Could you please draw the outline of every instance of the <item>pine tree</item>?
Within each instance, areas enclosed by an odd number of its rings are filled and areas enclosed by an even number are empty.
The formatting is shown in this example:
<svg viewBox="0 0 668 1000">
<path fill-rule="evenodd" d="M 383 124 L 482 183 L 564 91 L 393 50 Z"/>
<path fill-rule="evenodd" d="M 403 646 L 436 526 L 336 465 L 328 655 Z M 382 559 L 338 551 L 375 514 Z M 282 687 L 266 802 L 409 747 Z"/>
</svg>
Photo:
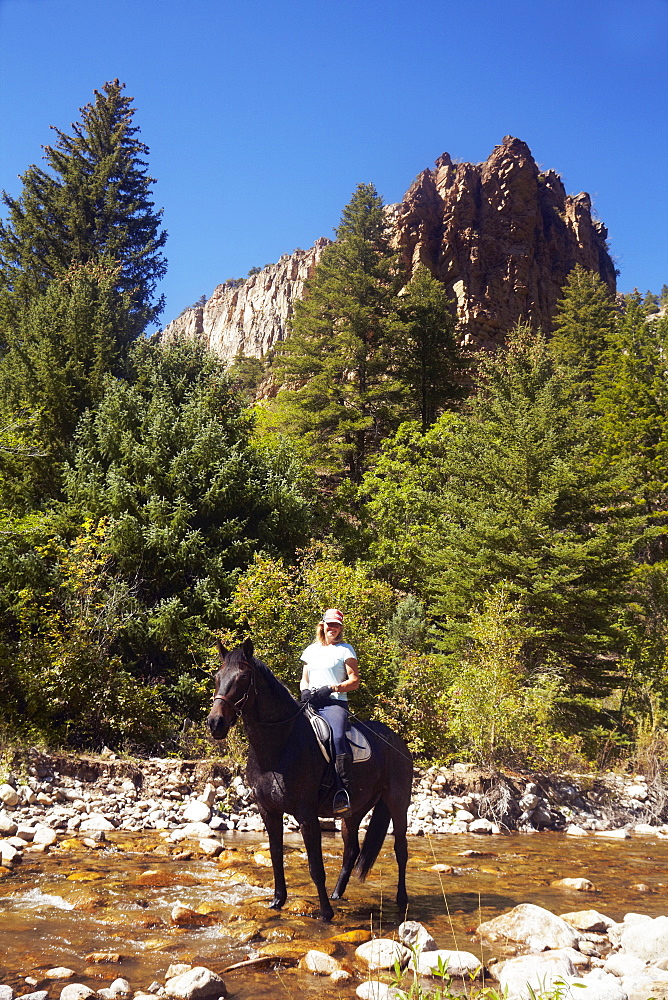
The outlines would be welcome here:
<svg viewBox="0 0 668 1000">
<path fill-rule="evenodd" d="M 455 319 L 452 305 L 442 284 L 434 278 L 424 265 L 418 265 L 410 281 L 400 296 L 399 314 L 403 324 L 398 351 L 399 370 L 403 380 L 409 387 L 418 405 L 423 431 L 435 421 L 439 409 L 462 396 L 461 377 L 463 366 L 460 350 L 455 339 Z"/>
<path fill-rule="evenodd" d="M 625 307 L 617 322 L 595 376 L 595 406 L 601 417 L 602 444 L 601 463 L 621 463 L 631 470 L 636 486 L 650 507 L 664 504 L 668 496 L 668 388 L 666 384 L 666 358 L 668 351 L 668 319 L 648 320 L 641 297 L 634 293 L 626 298 Z"/>
<path fill-rule="evenodd" d="M 462 415 L 445 414 L 415 443 L 403 427 L 364 482 L 369 498 L 366 510 L 375 537 L 370 549 L 373 565 L 382 576 L 414 590 L 427 601 L 430 615 L 440 621 L 443 650 L 461 650 L 472 614 L 487 594 L 502 586 L 509 600 L 519 607 L 530 636 L 526 646 L 528 670 L 557 669 L 573 689 L 605 690 L 617 671 L 614 623 L 625 594 L 634 511 L 611 470 L 592 468 L 593 420 L 575 386 L 554 361 L 544 341 L 523 329 L 512 334 L 507 351 L 482 360 L 479 390 Z"/>
<path fill-rule="evenodd" d="M 614 327 L 615 309 L 608 288 L 598 275 L 585 269 L 580 265 L 576 265 L 567 280 L 553 320 L 553 332 L 551 340 L 551 349 L 558 361 L 570 368 L 574 377 L 587 391 L 596 368 L 607 345 L 607 341 Z"/>
<path fill-rule="evenodd" d="M 5 294 L 9 292 L 23 300 L 37 293 L 44 293 L 52 280 L 64 277 L 73 265 L 102 264 L 117 267 L 117 290 L 128 299 L 129 323 L 124 325 L 122 336 L 136 338 L 162 312 L 163 300 L 153 301 L 156 285 L 166 272 L 166 262 L 161 252 L 167 233 L 160 229 L 162 211 L 156 211 L 150 194 L 155 180 L 147 174 L 147 146 L 137 138 L 132 98 L 123 95 L 124 85 L 114 80 L 95 93 L 95 101 L 81 109 L 81 120 L 73 124 L 71 135 L 55 128 L 56 144 L 44 147 L 48 171 L 32 164 L 22 176 L 23 190 L 18 198 L 2 193 L 9 219 L 0 224 L 0 286 Z"/>
<path fill-rule="evenodd" d="M 383 436 L 397 424 L 406 392 L 396 373 L 396 340 L 398 328 L 395 306 L 397 259 L 389 244 L 383 204 L 373 185 L 359 185 L 344 211 L 336 235 L 338 241 L 324 251 L 304 299 L 296 304 L 290 337 L 278 347 L 274 368 L 275 377 L 283 387 L 275 404 L 281 421 L 290 432 L 302 437 L 315 466 L 322 472 L 347 475 L 355 483 L 359 482 L 371 456 Z"/>
<path fill-rule="evenodd" d="M 18 309 L 15 321 L 7 327 L 5 349 L 0 358 L 0 411 L 8 423 L 29 421 L 33 452 L 15 468 L 15 478 L 0 493 L 6 500 L 23 498 L 22 506 L 37 504 L 49 497 L 57 496 L 61 487 L 60 466 L 67 454 L 69 443 L 81 414 L 101 399 L 106 373 L 119 369 L 121 353 L 119 343 L 124 341 L 129 319 L 125 301 L 116 288 L 117 270 L 100 264 L 73 265 L 65 275 L 52 281 L 43 294 L 34 295 Z"/>
</svg>

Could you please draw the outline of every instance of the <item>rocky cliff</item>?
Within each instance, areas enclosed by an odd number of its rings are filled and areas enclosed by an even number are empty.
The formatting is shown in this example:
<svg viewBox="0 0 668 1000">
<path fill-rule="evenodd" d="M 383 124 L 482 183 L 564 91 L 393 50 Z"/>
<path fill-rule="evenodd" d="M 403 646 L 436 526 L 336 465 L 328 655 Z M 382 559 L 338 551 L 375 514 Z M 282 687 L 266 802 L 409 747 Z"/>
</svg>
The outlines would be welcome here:
<svg viewBox="0 0 668 1000">
<path fill-rule="evenodd" d="M 276 264 L 269 265 L 256 274 L 245 279 L 228 281 L 218 286 L 204 306 L 196 306 L 186 310 L 161 331 L 160 338 L 166 341 L 200 337 L 220 358 L 231 360 L 239 353 L 260 358 L 279 340 L 284 339 L 288 319 L 292 311 L 294 301 L 303 295 L 305 282 L 313 272 L 323 250 L 331 242 L 323 236 L 308 251 L 296 250 L 290 255 L 283 255 Z"/>
<path fill-rule="evenodd" d="M 483 164 L 453 163 L 447 152 L 436 161 L 435 168 L 421 173 L 393 212 L 398 241 L 408 266 L 423 262 L 445 285 L 456 302 L 463 341 L 482 347 L 499 341 L 520 319 L 549 331 L 555 307 L 567 275 L 577 263 L 598 274 L 615 291 L 615 269 L 606 245 L 607 229 L 592 217 L 590 197 L 585 193 L 569 196 L 555 171 L 540 172 L 526 143 L 507 136 Z"/>
<path fill-rule="evenodd" d="M 569 196 L 555 171 L 540 172 L 526 143 L 507 136 L 483 164 L 454 163 L 446 152 L 436 161 L 435 168 L 421 172 L 400 203 L 388 207 L 388 217 L 395 232 L 395 239 L 409 271 L 421 261 L 444 283 L 456 304 L 462 342 L 475 347 L 490 347 L 502 342 L 505 333 L 521 319 L 549 331 L 556 303 L 569 271 L 578 263 L 600 275 L 614 293 L 615 269 L 606 245 L 607 231 L 602 223 L 593 218 L 588 194 Z M 199 337 L 224 360 L 241 353 L 260 357 L 286 335 L 287 321 L 328 240 L 321 237 L 309 251 L 298 250 L 242 282 L 227 282 L 217 287 L 206 305 L 187 310 L 161 332 L 164 340 Z"/>
</svg>

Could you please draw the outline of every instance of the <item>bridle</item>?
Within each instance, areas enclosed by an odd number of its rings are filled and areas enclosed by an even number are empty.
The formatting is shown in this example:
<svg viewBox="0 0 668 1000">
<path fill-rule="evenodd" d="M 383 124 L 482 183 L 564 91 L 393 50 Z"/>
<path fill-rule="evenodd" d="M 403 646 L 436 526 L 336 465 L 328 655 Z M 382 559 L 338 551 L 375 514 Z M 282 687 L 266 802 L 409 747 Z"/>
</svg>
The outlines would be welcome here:
<svg viewBox="0 0 668 1000">
<path fill-rule="evenodd" d="M 233 713 L 236 720 L 241 714 L 248 698 L 252 690 L 257 695 L 257 690 L 255 682 L 255 677 L 254 664 L 244 661 L 241 665 L 241 669 L 248 668 L 250 675 L 250 679 L 249 684 L 244 694 L 234 702 L 225 695 L 217 694 L 213 696 L 213 705 L 217 700 L 226 705 Z"/>
<path fill-rule="evenodd" d="M 225 695 L 218 694 L 214 695 L 212 703 L 221 702 L 230 709 L 234 716 L 234 722 L 238 719 L 242 712 L 251 691 L 257 696 L 257 691 L 255 675 L 255 666 L 254 662 L 243 661 L 240 665 L 241 669 L 248 668 L 250 675 L 250 679 L 248 687 L 242 696 L 234 702 Z M 270 721 L 264 721 L 256 720 L 256 724 L 263 726 L 270 726 L 283 725 L 294 720 L 305 711 L 307 707 L 307 703 L 302 703 L 294 714 L 286 720 Z"/>
</svg>

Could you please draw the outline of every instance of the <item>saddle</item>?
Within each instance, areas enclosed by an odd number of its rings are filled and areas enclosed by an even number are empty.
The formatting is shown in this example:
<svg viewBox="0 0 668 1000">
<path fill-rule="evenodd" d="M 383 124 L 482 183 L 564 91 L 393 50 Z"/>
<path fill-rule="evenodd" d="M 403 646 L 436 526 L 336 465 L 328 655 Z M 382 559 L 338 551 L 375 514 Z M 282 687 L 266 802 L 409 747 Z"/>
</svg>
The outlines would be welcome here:
<svg viewBox="0 0 668 1000">
<path fill-rule="evenodd" d="M 331 729 L 326 720 L 308 704 L 305 713 L 312 727 L 320 749 L 326 761 L 330 764 L 334 759 Z M 362 732 L 356 726 L 348 725 L 346 732 L 346 736 L 351 749 L 353 764 L 366 761 L 371 757 L 371 748 L 369 742 Z"/>
</svg>

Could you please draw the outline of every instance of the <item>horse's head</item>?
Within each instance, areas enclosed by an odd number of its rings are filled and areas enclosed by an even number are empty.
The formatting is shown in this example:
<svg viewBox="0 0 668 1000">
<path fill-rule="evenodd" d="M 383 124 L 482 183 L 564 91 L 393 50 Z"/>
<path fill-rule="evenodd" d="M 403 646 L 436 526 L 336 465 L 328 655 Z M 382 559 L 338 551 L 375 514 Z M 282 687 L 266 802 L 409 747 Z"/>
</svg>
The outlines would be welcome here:
<svg viewBox="0 0 668 1000">
<path fill-rule="evenodd" d="M 219 656 L 222 664 L 215 677 L 215 691 L 212 708 L 207 720 L 213 739 L 222 740 L 227 736 L 229 730 L 255 693 L 254 674 L 254 648 L 251 639 L 246 639 L 244 643 L 229 651 L 217 642 Z"/>
</svg>

